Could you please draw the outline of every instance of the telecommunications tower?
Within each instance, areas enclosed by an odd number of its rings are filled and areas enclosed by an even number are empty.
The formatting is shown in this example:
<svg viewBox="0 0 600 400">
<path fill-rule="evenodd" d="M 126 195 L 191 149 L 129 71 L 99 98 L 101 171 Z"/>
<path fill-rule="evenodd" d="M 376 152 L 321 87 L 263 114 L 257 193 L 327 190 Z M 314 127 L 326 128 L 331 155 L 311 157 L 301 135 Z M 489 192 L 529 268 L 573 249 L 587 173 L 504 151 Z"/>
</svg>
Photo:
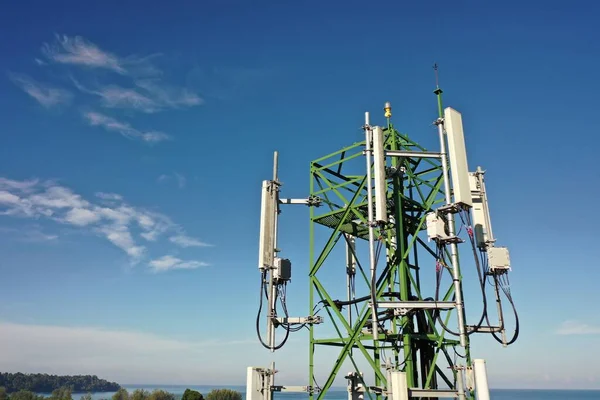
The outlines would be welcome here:
<svg viewBox="0 0 600 400">
<path fill-rule="evenodd" d="M 256 325 L 260 342 L 271 352 L 281 348 L 290 334 L 304 328 L 309 329 L 308 384 L 303 386 L 275 385 L 275 367 L 248 367 L 247 400 L 271 400 L 275 391 L 306 392 L 311 400 L 324 398 L 337 377 L 346 378 L 349 400 L 384 399 L 397 400 L 451 398 L 489 400 L 485 360 L 472 358 L 469 345 L 471 334 L 488 333 L 506 347 L 518 338 L 519 324 L 508 281 L 510 262 L 508 249 L 497 245 L 493 234 L 483 171 L 480 167 L 469 173 L 461 113 L 442 104 L 442 91 L 438 86 L 434 92 L 437 96 L 438 116 L 434 121 L 439 139 L 439 150 L 429 151 L 395 129 L 391 121 L 392 111 L 390 103 L 384 105 L 385 125 L 371 125 L 369 113 L 365 113 L 364 140 L 310 162 L 309 196 L 302 199 L 281 199 L 275 152 L 273 179 L 264 181 L 262 187 L 259 261 L 258 266 L 261 275 L 260 302 Z M 290 317 L 286 304 L 286 286 L 291 279 L 292 264 L 277 246 L 279 209 L 288 203 L 309 206 L 310 226 L 308 316 Z M 475 321 L 467 322 L 463 297 L 463 276 L 472 275 L 481 294 L 483 312 Z M 508 300 L 516 320 L 515 333 L 506 335 L 503 299 Z M 319 357 L 323 348 L 335 349 L 337 356 L 330 359 Z M 316 384 L 315 369 L 327 374 L 324 381 Z M 460 260 L 469 260 L 475 267 L 461 268 Z M 322 279 L 323 274 L 340 277 L 331 284 L 331 279 Z M 488 307 L 488 294 L 497 307 Z M 342 371 L 342 365 L 351 366 L 352 372 Z M 276 341 L 276 332 L 282 332 L 282 339 Z"/>
</svg>

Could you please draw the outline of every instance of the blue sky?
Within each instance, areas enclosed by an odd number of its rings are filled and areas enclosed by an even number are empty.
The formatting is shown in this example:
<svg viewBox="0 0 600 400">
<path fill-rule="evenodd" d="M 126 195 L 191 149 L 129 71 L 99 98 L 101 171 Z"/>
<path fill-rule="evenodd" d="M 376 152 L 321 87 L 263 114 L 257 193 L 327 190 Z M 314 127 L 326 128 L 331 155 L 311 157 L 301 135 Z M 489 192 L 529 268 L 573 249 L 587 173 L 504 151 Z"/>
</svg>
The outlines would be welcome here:
<svg viewBox="0 0 600 400">
<path fill-rule="evenodd" d="M 280 151 L 280 174 L 287 198 L 308 195 L 308 161 L 360 140 L 364 111 L 370 111 L 374 122 L 383 123 L 382 104 L 392 101 L 395 125 L 419 142 L 435 149 L 436 137 L 430 125 L 436 114 L 432 65 L 438 62 L 445 102 L 463 113 L 470 167 L 485 167 L 496 237 L 512 251 L 512 291 L 520 312 L 522 327 L 520 341 L 505 350 L 487 336 L 473 342 L 475 356 L 487 358 L 492 387 L 600 388 L 600 369 L 589 349 L 600 345 L 598 261 L 593 252 L 598 216 L 594 206 L 600 174 L 595 153 L 600 143 L 596 129 L 599 50 L 596 6 L 589 2 L 546 2 L 542 5 L 508 1 L 494 4 L 429 2 L 425 5 L 357 2 L 254 2 L 228 0 L 164 5 L 141 3 L 15 2 L 0 14 L 0 126 L 3 140 L 0 149 L 0 274 L 4 288 L 0 293 L 0 370 L 9 371 L 97 374 L 120 382 L 205 383 L 243 384 L 246 365 L 265 365 L 272 359 L 255 338 L 253 323 L 258 301 L 257 240 L 261 180 L 270 178 L 272 151 Z M 291 313 L 306 314 L 307 212 L 303 207 L 284 211 L 281 233 L 285 252 L 294 262 L 294 280 L 289 291 Z M 275 357 L 286 384 L 305 384 L 306 337 L 300 333 Z M 469 310 L 480 306 L 471 288 Z"/>
</svg>

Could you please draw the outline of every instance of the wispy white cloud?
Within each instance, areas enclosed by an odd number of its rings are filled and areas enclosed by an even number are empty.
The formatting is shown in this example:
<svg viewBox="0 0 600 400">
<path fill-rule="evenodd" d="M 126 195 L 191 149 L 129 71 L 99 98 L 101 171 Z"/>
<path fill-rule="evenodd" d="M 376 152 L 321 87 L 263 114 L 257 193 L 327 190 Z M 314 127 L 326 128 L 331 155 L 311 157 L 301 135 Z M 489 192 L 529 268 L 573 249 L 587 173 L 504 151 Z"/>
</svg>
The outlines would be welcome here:
<svg viewBox="0 0 600 400">
<path fill-rule="evenodd" d="M 127 123 L 119 121 L 113 118 L 97 112 L 84 112 L 84 116 L 91 126 L 99 126 L 109 131 L 116 132 L 130 139 L 138 139 L 148 143 L 155 143 L 170 139 L 170 136 L 164 133 L 156 131 L 151 131 L 143 132 L 136 129 Z"/>
<path fill-rule="evenodd" d="M 46 219 L 81 229 L 85 229 L 101 236 L 126 253 L 134 264 L 145 258 L 148 248 L 139 241 L 148 243 L 156 241 L 164 235 L 187 237 L 182 227 L 175 223 L 167 216 L 157 212 L 134 207 L 127 204 L 119 194 L 96 193 L 96 201 L 88 200 L 68 188 L 51 181 L 28 180 L 23 182 L 0 177 L 0 215 L 35 219 Z M 161 263 L 151 266 L 154 270 L 183 269 L 196 268 L 205 264 L 197 261 L 184 261 L 177 259 L 164 259 Z M 171 264 L 165 264 L 168 260 Z"/>
<path fill-rule="evenodd" d="M 186 184 L 186 179 L 183 175 L 176 173 L 174 173 L 175 177 L 176 177 L 179 188 L 184 188 Z"/>
<path fill-rule="evenodd" d="M 66 213 L 65 219 L 68 223 L 79 226 L 85 226 L 100 221 L 101 216 L 95 212 L 88 209 L 82 208 L 73 208 Z"/>
<path fill-rule="evenodd" d="M 195 106 L 203 104 L 203 100 L 199 96 L 185 88 L 176 88 L 161 82 L 156 79 L 148 80 L 150 79 L 136 81 L 136 87 L 130 88 L 126 88 L 113 84 L 105 85 L 94 90 L 85 86 L 75 79 L 71 78 L 74 84 L 81 92 L 98 96 L 101 100 L 101 105 L 107 108 L 124 109 L 134 110 L 146 113 L 153 113 L 169 109 L 175 109 Z"/>
<path fill-rule="evenodd" d="M 187 107 L 204 104 L 204 102 L 201 98 L 187 89 L 176 88 L 165 84 L 161 84 L 158 80 L 154 79 L 155 80 L 140 80 L 136 82 L 137 86 L 145 90 L 157 103 L 167 107 L 174 108 Z"/>
<path fill-rule="evenodd" d="M 165 174 L 161 174 L 156 180 L 160 183 L 165 183 L 174 180 L 176 181 L 179 188 L 182 189 L 184 188 L 187 182 L 187 181 L 186 177 L 178 173 L 175 172 L 171 175 Z"/>
<path fill-rule="evenodd" d="M 101 97 L 102 101 L 102 105 L 108 108 L 113 108 L 132 109 L 148 113 L 153 113 L 159 111 L 161 108 L 157 102 L 149 97 L 133 89 L 124 88 L 114 85 L 108 85 L 97 91 L 91 92 Z"/>
<path fill-rule="evenodd" d="M 208 266 L 209 264 L 203 262 L 193 261 L 184 261 L 178 258 L 171 255 L 166 255 L 160 258 L 150 261 L 149 266 L 156 272 L 163 272 L 171 270 L 180 269 L 195 269 L 204 266 Z"/>
<path fill-rule="evenodd" d="M 143 246 L 136 245 L 136 244 L 128 227 L 124 225 L 114 224 L 101 227 L 100 229 L 106 236 L 109 241 L 127 253 L 134 261 L 138 261 L 144 254 L 147 249 Z"/>
<path fill-rule="evenodd" d="M 34 188 L 38 185 L 39 181 L 38 179 L 33 179 L 21 181 L 13 180 L 2 177 L 0 177 L 0 188 L 10 190 L 14 190 L 14 189 L 18 190 L 22 192 L 28 192 Z"/>
<path fill-rule="evenodd" d="M 572 320 L 567 320 L 562 323 L 556 332 L 557 334 L 562 335 L 600 335 L 600 326 L 596 326 L 581 322 Z"/>
<path fill-rule="evenodd" d="M 69 91 L 48 85 L 42 84 L 25 75 L 19 74 L 9 73 L 10 80 L 18 86 L 38 102 L 44 107 L 48 108 L 63 104 L 69 103 L 72 99 L 72 95 Z"/>
<path fill-rule="evenodd" d="M 100 97 L 102 106 L 109 108 L 130 109 L 147 113 L 153 113 L 159 111 L 161 107 L 155 100 L 141 93 L 134 89 L 123 88 L 113 84 L 103 86 L 96 90 L 89 89 L 74 78 L 71 79 L 77 89 L 84 93 L 95 95 Z"/>
<path fill-rule="evenodd" d="M 113 193 L 96 192 L 96 196 L 99 198 L 104 200 L 108 200 L 119 201 L 123 199 L 123 198 L 121 195 Z"/>
<path fill-rule="evenodd" d="M 71 37 L 64 35 L 56 35 L 53 43 L 44 43 L 42 47 L 43 54 L 51 61 L 58 63 L 79 65 L 94 68 L 102 68 L 111 70 L 120 74 L 125 74 L 127 71 L 121 59 L 112 53 L 102 50 L 98 46 L 79 36 Z"/>
<path fill-rule="evenodd" d="M 194 238 L 183 235 L 176 235 L 178 236 L 173 236 L 169 238 L 170 241 L 177 245 L 185 248 L 188 247 L 209 247 L 213 246 L 207 243 L 206 243 Z"/>
<path fill-rule="evenodd" d="M 128 75 L 136 77 L 152 77 L 159 76 L 163 73 L 160 69 L 151 63 L 152 59 L 161 55 L 159 53 L 141 57 L 136 55 L 120 56 L 114 53 L 102 49 L 97 45 L 86 39 L 80 36 L 57 35 L 52 42 L 42 44 L 42 54 L 51 62 L 69 65 L 75 65 L 90 68 L 104 69 L 112 71 L 122 75 Z M 45 64 L 42 60 L 35 59 L 40 65 Z"/>
</svg>

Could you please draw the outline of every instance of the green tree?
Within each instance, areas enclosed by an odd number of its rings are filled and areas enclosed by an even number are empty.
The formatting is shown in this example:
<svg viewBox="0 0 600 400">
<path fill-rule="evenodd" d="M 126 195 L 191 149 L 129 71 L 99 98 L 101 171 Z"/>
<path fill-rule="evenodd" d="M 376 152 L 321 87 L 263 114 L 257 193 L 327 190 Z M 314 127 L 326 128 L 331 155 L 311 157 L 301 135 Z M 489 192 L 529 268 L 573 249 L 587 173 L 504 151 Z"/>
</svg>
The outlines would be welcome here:
<svg viewBox="0 0 600 400">
<path fill-rule="evenodd" d="M 171 393 L 168 392 L 164 390 L 157 389 L 152 392 L 148 398 L 148 400 L 175 400 L 175 396 Z"/>
<path fill-rule="evenodd" d="M 242 396 L 240 392 L 228 389 L 215 389 L 207 394 L 206 400 L 242 400 Z"/>
<path fill-rule="evenodd" d="M 42 400 L 44 396 L 39 396 L 32 392 L 25 390 L 21 390 L 16 392 L 15 392 L 10 395 L 10 400 Z"/>
<path fill-rule="evenodd" d="M 130 400 L 145 400 L 149 399 L 150 395 L 150 392 L 142 389 L 135 389 L 130 396 Z"/>
<path fill-rule="evenodd" d="M 6 388 L 2 386 L 1 388 L 0 386 L 0 400 L 8 400 L 9 398 L 8 394 L 7 393 Z"/>
<path fill-rule="evenodd" d="M 53 390 L 51 396 L 47 399 L 52 400 L 72 400 L 72 391 L 71 387 L 65 386 L 60 387 L 60 388 Z"/>
<path fill-rule="evenodd" d="M 121 388 L 112 396 L 112 400 L 129 400 L 129 395 L 126 389 L 122 388 Z"/>
<path fill-rule="evenodd" d="M 88 394 L 82 395 L 80 400 L 92 400 L 92 396 L 91 393 L 86 393 Z"/>
<path fill-rule="evenodd" d="M 189 389 L 186 389 L 183 395 L 181 400 L 204 400 L 203 396 L 200 392 L 187 388 Z"/>
</svg>

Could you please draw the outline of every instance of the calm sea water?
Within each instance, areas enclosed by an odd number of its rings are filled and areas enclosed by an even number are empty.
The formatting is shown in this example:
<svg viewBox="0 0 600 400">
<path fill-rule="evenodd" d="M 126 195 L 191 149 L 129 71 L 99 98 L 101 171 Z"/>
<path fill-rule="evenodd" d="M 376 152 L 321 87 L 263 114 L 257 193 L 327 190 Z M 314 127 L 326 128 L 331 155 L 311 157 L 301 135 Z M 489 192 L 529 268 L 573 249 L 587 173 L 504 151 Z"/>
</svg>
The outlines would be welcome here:
<svg viewBox="0 0 600 400">
<path fill-rule="evenodd" d="M 497 389 L 491 391 L 491 400 L 600 400 L 600 390 L 595 391 L 587 390 L 507 390 L 501 390 Z M 123 385 L 130 393 L 134 390 L 139 388 L 151 391 L 155 389 L 163 389 L 174 394 L 178 397 L 182 395 L 186 388 L 194 389 L 203 394 L 207 394 L 211 389 L 227 388 L 239 391 L 245 398 L 245 386 L 176 386 L 166 385 L 162 386 L 128 385 Z M 276 393 L 274 398 L 281 400 L 304 400 L 308 399 L 307 394 L 287 393 Z M 344 389 L 329 390 L 327 397 L 328 400 L 347 400 L 347 393 Z M 97 393 L 93 394 L 93 400 L 109 400 L 114 393 Z M 79 400 L 83 393 L 73 393 L 73 400 Z"/>
</svg>

